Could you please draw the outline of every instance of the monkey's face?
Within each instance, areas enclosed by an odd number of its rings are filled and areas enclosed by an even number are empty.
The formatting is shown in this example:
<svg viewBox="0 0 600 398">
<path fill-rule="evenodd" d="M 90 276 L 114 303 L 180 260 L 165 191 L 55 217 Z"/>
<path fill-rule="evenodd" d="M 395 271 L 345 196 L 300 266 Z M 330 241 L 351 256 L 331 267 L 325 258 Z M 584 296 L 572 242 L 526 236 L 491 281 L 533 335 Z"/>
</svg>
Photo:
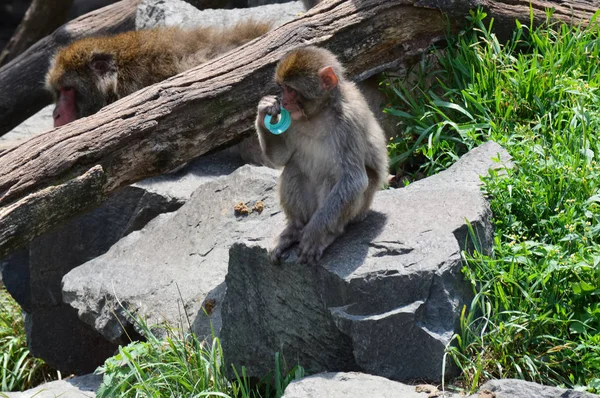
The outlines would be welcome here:
<svg viewBox="0 0 600 398">
<path fill-rule="evenodd" d="M 304 116 L 304 110 L 300 103 L 304 103 L 304 100 L 300 94 L 294 89 L 287 85 L 283 85 L 281 97 L 282 97 L 282 106 L 290 112 L 291 119 L 295 121 L 302 119 Z"/>
<path fill-rule="evenodd" d="M 60 60 L 54 61 L 47 78 L 47 86 L 55 96 L 56 105 L 53 113 L 54 127 L 62 126 L 79 118 L 88 116 L 97 112 L 103 107 L 116 100 L 117 76 L 116 65 L 112 56 L 105 54 L 92 54 L 91 60 L 83 66 L 71 67 L 59 64 Z"/>
<path fill-rule="evenodd" d="M 282 106 L 290 112 L 292 120 L 300 120 L 304 117 L 310 119 L 326 108 L 338 84 L 338 79 L 332 67 L 325 67 L 316 72 L 291 79 L 285 82 L 280 83 L 282 90 Z"/>
</svg>

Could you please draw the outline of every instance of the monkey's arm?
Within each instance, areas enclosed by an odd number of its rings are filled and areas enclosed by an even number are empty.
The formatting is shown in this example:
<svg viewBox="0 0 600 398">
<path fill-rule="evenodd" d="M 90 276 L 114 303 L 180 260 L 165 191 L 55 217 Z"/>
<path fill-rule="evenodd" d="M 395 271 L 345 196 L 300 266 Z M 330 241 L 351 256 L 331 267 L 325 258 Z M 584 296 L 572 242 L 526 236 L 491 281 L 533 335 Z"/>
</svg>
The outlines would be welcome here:
<svg viewBox="0 0 600 398">
<path fill-rule="evenodd" d="M 315 264 L 321 257 L 323 252 L 343 231 L 347 223 L 353 218 L 362 206 L 362 194 L 368 186 L 368 177 L 364 168 L 364 163 L 357 163 L 355 158 L 342 162 L 343 174 L 334 186 L 323 204 L 314 214 L 302 231 L 302 236 L 299 244 L 300 252 L 299 259 L 300 263 Z"/>
<path fill-rule="evenodd" d="M 272 162 L 275 166 L 282 167 L 287 164 L 293 152 L 286 143 L 284 137 L 272 134 L 262 126 L 257 117 L 256 127 L 261 148 L 267 159 Z"/>
<path fill-rule="evenodd" d="M 312 234 L 319 235 L 327 233 L 337 234 L 342 232 L 343 228 L 353 217 L 352 210 L 361 206 L 356 206 L 356 201 L 361 200 L 364 192 L 368 187 L 369 181 L 365 168 L 364 161 L 360 153 L 354 153 L 350 150 L 346 150 L 342 157 L 343 159 L 341 169 L 343 173 L 327 197 L 324 203 L 315 213 L 305 228 L 305 232 L 309 235 Z"/>
<path fill-rule="evenodd" d="M 257 116 L 255 124 L 261 148 L 267 159 L 277 166 L 281 167 L 286 165 L 290 158 L 293 152 L 290 147 L 286 144 L 286 140 L 284 136 L 280 135 L 275 135 L 269 132 L 264 126 L 264 118 L 266 114 L 276 115 L 280 113 L 280 106 L 275 96 L 266 96 L 259 102 Z"/>
</svg>

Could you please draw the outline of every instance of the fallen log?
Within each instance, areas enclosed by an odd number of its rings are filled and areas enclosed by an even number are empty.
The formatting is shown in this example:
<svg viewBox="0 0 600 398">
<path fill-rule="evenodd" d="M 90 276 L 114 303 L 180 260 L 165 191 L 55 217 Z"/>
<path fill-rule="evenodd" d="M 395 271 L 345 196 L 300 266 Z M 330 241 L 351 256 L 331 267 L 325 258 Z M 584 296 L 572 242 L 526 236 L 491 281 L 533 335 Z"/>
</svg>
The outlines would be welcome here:
<svg viewBox="0 0 600 398">
<path fill-rule="evenodd" d="M 40 40 L 19 56 L 0 69 L 0 89 L 2 93 L 0 97 L 0 136 L 6 133 L 30 116 L 52 101 L 52 96 L 43 88 L 44 77 L 48 68 L 50 57 L 58 48 L 78 39 L 89 36 L 114 33 L 135 29 L 135 17 L 137 6 L 141 0 L 124 0 L 82 16 L 60 27 L 50 35 Z"/>
<path fill-rule="evenodd" d="M 464 15 L 455 10 L 449 13 L 449 22 L 440 9 L 441 5 L 452 6 L 451 1 L 436 2 L 399 0 L 330 0 L 296 19 L 241 47 L 191 70 L 137 92 L 103 109 L 99 113 L 37 136 L 17 147 L 0 154 L 0 258 L 19 247 L 54 224 L 98 203 L 123 186 L 147 177 L 163 173 L 215 148 L 238 139 L 251 131 L 257 102 L 263 95 L 274 92 L 272 75 L 275 64 L 287 50 L 302 44 L 314 44 L 326 47 L 338 55 L 347 68 L 349 78 L 363 80 L 383 70 L 413 62 L 433 42 L 443 37 L 448 25 L 455 30 L 464 22 Z M 504 4 L 505 15 L 516 15 L 515 7 L 525 7 L 525 2 L 511 0 Z M 591 6 L 580 11 L 578 20 L 589 20 L 596 8 Z M 563 10 L 554 14 L 573 22 L 573 14 Z M 476 1 L 459 3 L 466 13 Z M 536 18 L 545 19 L 543 10 L 533 7 Z"/>
</svg>

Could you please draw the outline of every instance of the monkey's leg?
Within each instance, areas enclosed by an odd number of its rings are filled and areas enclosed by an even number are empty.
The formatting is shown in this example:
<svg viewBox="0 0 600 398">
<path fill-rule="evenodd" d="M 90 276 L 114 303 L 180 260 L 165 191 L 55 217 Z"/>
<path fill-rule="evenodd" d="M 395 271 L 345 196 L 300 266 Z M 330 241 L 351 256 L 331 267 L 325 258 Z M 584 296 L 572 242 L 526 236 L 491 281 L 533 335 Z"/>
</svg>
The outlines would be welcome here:
<svg viewBox="0 0 600 398">
<path fill-rule="evenodd" d="M 369 211 L 375 194 L 380 189 L 377 176 L 370 168 L 367 168 L 367 172 L 369 183 L 363 195 L 363 199 L 360 205 L 360 209 L 353 215 L 349 222 L 353 224 L 359 222 L 363 220 L 367 217 Z"/>
<path fill-rule="evenodd" d="M 284 169 L 280 178 L 280 183 L 279 187 L 281 204 L 288 220 L 288 224 L 279 237 L 276 246 L 271 250 L 270 255 L 271 261 L 276 264 L 280 263 L 284 253 L 301 239 L 304 226 L 308 223 L 317 206 L 315 195 L 310 190 L 310 186 L 296 165 L 289 163 Z"/>
<path fill-rule="evenodd" d="M 346 226 L 356 215 L 361 207 L 362 200 L 357 199 L 355 202 L 351 202 L 346 204 L 341 212 L 340 216 L 331 229 L 327 228 L 317 230 L 305 228 L 303 231 L 303 235 L 300 241 L 300 250 L 299 261 L 304 264 L 315 265 L 322 256 L 326 248 L 334 242 L 336 238 L 343 234 Z"/>
<path fill-rule="evenodd" d="M 368 176 L 363 169 L 351 165 L 345 169 L 346 174 L 338 181 L 328 195 L 324 203 L 320 206 L 304 229 L 300 244 L 300 262 L 314 264 L 320 259 L 324 251 L 337 237 L 343 233 L 346 226 L 360 211 L 363 207 L 364 195 L 369 183 Z"/>
</svg>

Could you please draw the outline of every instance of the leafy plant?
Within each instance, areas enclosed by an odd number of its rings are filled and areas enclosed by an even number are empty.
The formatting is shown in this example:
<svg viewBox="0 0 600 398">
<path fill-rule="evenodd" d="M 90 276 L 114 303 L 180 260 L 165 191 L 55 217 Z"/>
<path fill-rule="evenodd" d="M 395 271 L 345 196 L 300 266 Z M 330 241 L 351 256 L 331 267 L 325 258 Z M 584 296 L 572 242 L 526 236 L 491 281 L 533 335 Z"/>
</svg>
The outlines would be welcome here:
<svg viewBox="0 0 600 398">
<path fill-rule="evenodd" d="M 41 360 L 31 356 L 27 345 L 21 310 L 19 306 L 10 296 L 3 286 L 0 290 L 0 391 L 22 391 L 43 382 L 58 378 L 59 374 L 54 371 Z"/>
<path fill-rule="evenodd" d="M 275 372 L 266 376 L 255 386 L 247 376 L 244 367 L 239 374 L 234 368 L 235 380 L 229 380 L 228 373 L 219 339 L 214 337 L 211 342 L 201 341 L 193 334 L 182 336 L 169 326 L 165 326 L 167 334 L 166 340 L 159 339 L 142 320 L 137 320 L 147 339 L 145 342 L 134 342 L 125 347 L 120 347 L 117 355 L 108 359 L 96 372 L 103 373 L 103 381 L 97 393 L 97 398 L 122 397 L 200 397 L 280 398 L 289 382 L 304 377 L 304 369 L 298 365 L 286 372 L 287 367 L 278 353 L 275 357 Z"/>
<path fill-rule="evenodd" d="M 478 253 L 466 258 L 465 276 L 473 284 L 475 299 L 462 313 L 461 329 L 448 353 L 463 371 L 463 382 L 471 391 L 488 378 L 512 377 L 597 391 L 600 385 L 600 206 L 600 145 L 597 134 L 600 130 L 599 63 L 600 43 L 596 15 L 588 26 L 573 27 L 551 21 L 551 11 L 544 26 L 533 27 L 533 16 L 527 25 L 517 22 L 512 39 L 502 45 L 492 32 L 493 19 L 486 24 L 485 12 L 471 12 L 470 26 L 457 37 L 448 36 L 446 48 L 433 50 L 408 80 L 391 82 L 392 104 L 386 111 L 397 116 L 404 130 L 389 146 L 392 163 L 400 174 L 420 172 L 428 175 L 444 169 L 467 150 L 490 139 L 501 143 L 513 157 L 514 167 L 501 173 L 492 171 L 484 181 L 484 188 L 491 201 L 496 231 L 493 257 Z"/>
</svg>

